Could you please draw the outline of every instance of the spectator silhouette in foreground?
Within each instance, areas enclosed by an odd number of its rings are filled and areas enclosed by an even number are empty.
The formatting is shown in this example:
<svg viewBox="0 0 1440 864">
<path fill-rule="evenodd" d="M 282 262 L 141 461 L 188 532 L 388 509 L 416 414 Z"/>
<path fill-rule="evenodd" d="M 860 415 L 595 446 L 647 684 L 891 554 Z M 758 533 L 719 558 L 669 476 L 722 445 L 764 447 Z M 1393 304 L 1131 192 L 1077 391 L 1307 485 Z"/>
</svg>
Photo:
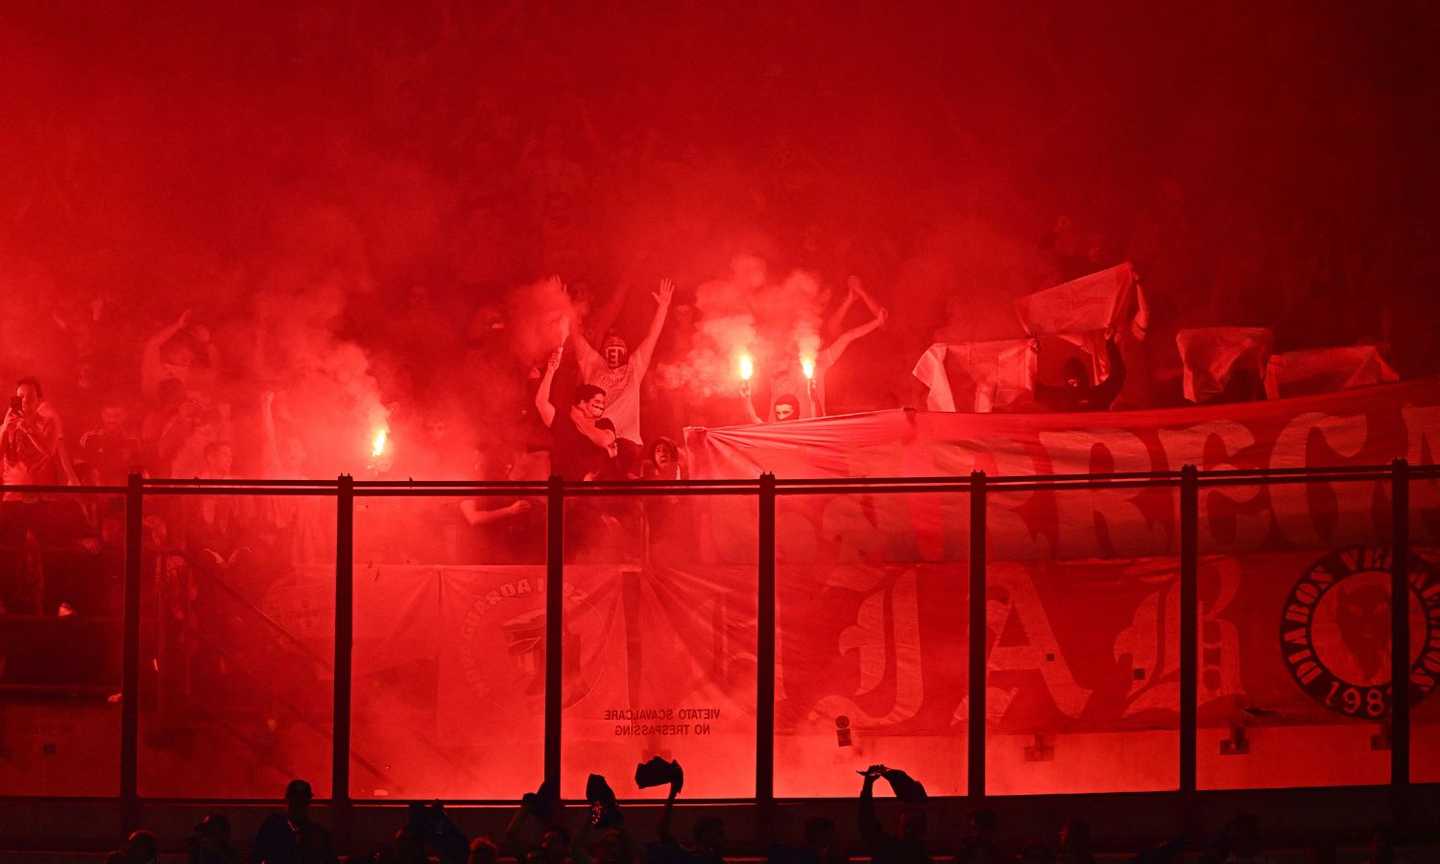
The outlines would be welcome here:
<svg viewBox="0 0 1440 864">
<path fill-rule="evenodd" d="M 967 835 L 957 850 L 956 859 L 957 864 L 995 864 L 1014 860 L 1012 856 L 1005 852 L 997 842 L 998 826 L 998 818 L 992 810 L 982 809 L 972 814 Z"/>
<path fill-rule="evenodd" d="M 726 838 L 723 820 L 717 817 L 703 817 L 695 824 L 692 835 L 693 843 L 683 844 L 672 834 L 672 822 L 674 803 L 684 785 L 684 774 L 679 762 L 666 763 L 654 759 L 637 769 L 637 784 L 643 775 L 655 773 L 657 761 L 668 775 L 669 791 L 657 830 L 657 840 L 646 849 L 646 864 L 722 864 Z"/>
<path fill-rule="evenodd" d="M 123 852 L 124 860 L 128 864 L 156 864 L 158 860 L 158 843 L 155 835 L 148 831 L 138 830 L 131 833 L 127 839 Z"/>
<path fill-rule="evenodd" d="M 1062 368 L 1062 385 L 1035 384 L 1035 400 L 1047 411 L 1065 413 L 1109 410 L 1124 388 L 1127 372 L 1124 360 L 1113 334 L 1107 334 L 1105 345 L 1109 369 L 1107 377 L 1098 383 L 1091 383 L 1091 375 L 1080 358 L 1071 358 Z"/>
<path fill-rule="evenodd" d="M 411 803 L 408 808 L 407 825 L 403 831 L 407 840 L 413 838 L 420 848 L 419 859 L 424 861 L 427 850 L 445 864 L 461 864 L 466 860 L 469 849 L 467 838 L 448 816 L 438 800 L 427 806 L 418 802 Z M 400 847 L 401 835 L 396 834 L 396 845 Z"/>
<path fill-rule="evenodd" d="M 1094 859 L 1091 842 L 1091 832 L 1089 824 L 1082 820 L 1072 818 L 1063 824 L 1058 836 L 1059 843 L 1057 861 L 1061 864 L 1094 864 Z"/>
<path fill-rule="evenodd" d="M 502 853 L 514 856 L 518 861 L 548 864 L 566 864 L 570 857 L 570 835 L 560 823 L 561 809 L 558 793 L 550 783 L 542 783 L 537 792 L 523 794 L 520 807 L 508 825 L 500 848 Z"/>
<path fill-rule="evenodd" d="M 859 798 L 859 830 L 866 848 L 875 864 L 919 864 L 930 861 L 926 844 L 927 821 L 924 806 L 926 795 L 923 786 L 903 772 L 878 764 L 869 767 L 860 773 L 864 779 Z M 888 781 L 902 805 L 896 832 L 892 834 L 884 830 L 876 814 L 873 792 L 874 783 L 883 776 Z"/>
<path fill-rule="evenodd" d="M 499 857 L 499 847 L 490 835 L 479 835 L 469 842 L 466 864 L 497 864 Z"/>
<path fill-rule="evenodd" d="M 239 850 L 231 846 L 231 827 L 227 816 L 221 813 L 212 813 L 205 816 L 196 826 L 189 839 L 187 846 L 187 855 L 189 864 L 239 864 L 240 858 Z"/>
<path fill-rule="evenodd" d="M 312 820 L 309 812 L 313 794 L 310 783 L 296 778 L 287 785 L 285 793 L 285 813 L 272 813 L 262 824 L 256 836 L 251 859 L 254 864 L 337 864 L 329 831 Z"/>
</svg>

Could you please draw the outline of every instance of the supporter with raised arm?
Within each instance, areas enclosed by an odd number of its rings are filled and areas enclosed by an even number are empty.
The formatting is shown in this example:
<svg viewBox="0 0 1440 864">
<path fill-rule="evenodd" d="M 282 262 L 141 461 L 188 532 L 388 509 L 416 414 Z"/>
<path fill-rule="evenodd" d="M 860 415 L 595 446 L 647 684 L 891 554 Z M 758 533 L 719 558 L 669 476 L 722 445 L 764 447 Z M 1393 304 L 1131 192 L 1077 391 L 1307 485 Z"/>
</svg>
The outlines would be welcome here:
<svg viewBox="0 0 1440 864">
<path fill-rule="evenodd" d="M 1106 349 L 1110 370 L 1108 376 L 1098 384 L 1091 384 L 1089 374 L 1081 360 L 1072 357 L 1062 369 L 1062 385 L 1035 384 L 1035 401 L 1049 411 L 1065 413 L 1108 410 L 1122 391 L 1126 378 L 1126 365 L 1113 333 L 1107 334 Z"/>
<path fill-rule="evenodd" d="M 859 799 L 859 830 L 874 864 L 928 864 L 930 859 L 926 849 L 926 815 L 924 809 L 906 793 L 911 788 L 920 788 L 916 782 L 903 773 L 878 764 L 870 766 L 862 772 L 863 784 Z M 904 803 L 896 835 L 885 831 L 876 814 L 873 791 L 874 782 L 882 777 L 886 778 Z M 922 787 L 919 795 L 924 796 Z"/>
<path fill-rule="evenodd" d="M 579 384 L 567 409 L 558 412 L 551 399 L 554 376 L 560 365 L 560 351 L 550 357 L 536 394 L 535 403 L 539 416 L 552 433 L 552 474 L 571 480 L 591 479 L 603 473 L 616 453 L 615 432 L 597 426 L 597 422 L 606 412 L 607 394 L 602 388 L 589 384 Z"/>
<path fill-rule="evenodd" d="M 599 352 L 589 343 L 579 322 L 571 328 L 582 382 L 601 388 L 608 396 L 608 415 L 615 424 L 618 437 L 640 444 L 644 441 L 640 424 L 640 406 L 641 384 L 649 368 L 656 344 L 663 329 L 674 292 L 674 282 L 664 278 L 653 296 L 657 308 L 646 335 L 634 351 L 630 352 L 624 339 L 612 334 L 605 339 Z"/>
<path fill-rule="evenodd" d="M 803 412 L 798 415 L 802 418 L 822 416 L 828 413 L 826 393 L 826 378 L 828 372 L 855 341 L 883 327 L 888 322 L 888 310 L 878 304 L 864 288 L 858 277 L 852 275 L 848 280 L 847 301 L 842 303 L 842 310 L 848 311 L 847 303 L 853 305 L 852 294 L 865 304 L 873 316 L 870 321 L 843 332 L 812 358 L 799 357 L 782 368 L 771 380 L 772 406 L 769 419 L 777 422 L 785 418 L 779 416 L 780 397 L 788 395 L 795 399 L 797 406 L 802 404 L 796 394 L 808 393 L 810 397 Z M 809 376 L 805 374 L 804 364 L 807 359 L 812 365 Z"/>
<path fill-rule="evenodd" d="M 785 422 L 798 419 L 802 416 L 800 408 L 801 402 L 793 393 L 785 392 L 772 397 L 770 414 L 772 422 Z M 749 422 L 754 425 L 766 422 L 754 408 L 752 388 L 749 381 L 741 383 L 740 392 Z M 820 416 L 816 395 L 816 385 L 812 380 L 806 383 L 804 389 L 810 417 Z"/>
<path fill-rule="evenodd" d="M 146 342 L 142 355 L 141 377 L 142 393 L 148 399 L 154 399 L 158 393 L 161 382 L 170 379 L 178 380 L 189 389 L 209 390 L 214 384 L 219 362 L 218 351 L 206 327 L 190 324 L 191 312 L 187 309 L 178 319 L 155 334 Z M 206 358 L 203 364 L 197 363 L 197 349 L 205 352 Z"/>
</svg>

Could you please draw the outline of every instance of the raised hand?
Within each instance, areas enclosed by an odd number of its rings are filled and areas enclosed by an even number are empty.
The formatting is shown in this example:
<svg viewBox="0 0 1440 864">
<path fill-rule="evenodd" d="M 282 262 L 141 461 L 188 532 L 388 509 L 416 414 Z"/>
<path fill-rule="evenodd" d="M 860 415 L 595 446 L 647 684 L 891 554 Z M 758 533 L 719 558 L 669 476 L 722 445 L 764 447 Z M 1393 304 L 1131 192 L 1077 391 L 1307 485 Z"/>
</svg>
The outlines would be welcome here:
<svg viewBox="0 0 1440 864">
<path fill-rule="evenodd" d="M 865 292 L 861 281 L 858 276 L 852 274 L 848 277 L 846 282 L 847 288 L 847 293 L 850 297 L 865 296 Z"/>
<path fill-rule="evenodd" d="M 672 280 L 665 278 L 660 281 L 658 290 L 651 295 L 659 305 L 667 306 L 672 302 L 675 286 Z"/>
<path fill-rule="evenodd" d="M 546 368 L 548 373 L 553 374 L 557 371 L 561 364 L 563 355 L 563 349 L 557 349 L 551 353 L 547 359 Z"/>
</svg>

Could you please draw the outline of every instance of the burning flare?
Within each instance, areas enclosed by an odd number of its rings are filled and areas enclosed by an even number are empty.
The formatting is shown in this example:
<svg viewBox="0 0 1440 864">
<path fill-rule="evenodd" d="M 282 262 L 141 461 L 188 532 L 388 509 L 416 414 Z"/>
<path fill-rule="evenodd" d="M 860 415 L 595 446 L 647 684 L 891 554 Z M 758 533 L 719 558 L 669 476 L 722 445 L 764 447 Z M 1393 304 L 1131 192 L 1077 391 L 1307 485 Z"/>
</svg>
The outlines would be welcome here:
<svg viewBox="0 0 1440 864">
<path fill-rule="evenodd" d="M 742 380 L 749 381 L 753 377 L 754 371 L 754 362 L 752 357 L 747 353 L 742 353 L 738 359 L 739 374 Z"/>
<path fill-rule="evenodd" d="M 811 357 L 802 357 L 800 360 L 802 371 L 807 380 L 813 379 L 815 371 L 815 360 Z"/>
<path fill-rule="evenodd" d="M 377 458 L 383 455 L 387 444 L 388 432 L 385 428 L 380 428 L 374 434 L 372 441 L 371 455 L 372 459 Z"/>
</svg>

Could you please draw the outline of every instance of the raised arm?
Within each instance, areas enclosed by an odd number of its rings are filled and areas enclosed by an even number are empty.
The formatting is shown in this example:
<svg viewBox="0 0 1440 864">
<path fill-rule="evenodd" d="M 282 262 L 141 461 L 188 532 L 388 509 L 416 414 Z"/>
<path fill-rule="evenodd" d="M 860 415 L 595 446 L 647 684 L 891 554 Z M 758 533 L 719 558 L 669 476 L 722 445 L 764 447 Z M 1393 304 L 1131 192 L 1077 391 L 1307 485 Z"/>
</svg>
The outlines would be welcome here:
<svg viewBox="0 0 1440 864">
<path fill-rule="evenodd" d="M 632 354 L 631 364 L 642 374 L 648 367 L 660 335 L 663 329 L 674 294 L 674 282 L 669 279 L 662 279 L 656 292 L 652 294 L 657 307 L 647 334 Z"/>
<path fill-rule="evenodd" d="M 629 296 L 630 287 L 628 282 L 622 282 L 610 296 L 603 306 L 593 314 L 589 322 L 593 332 L 597 338 L 603 338 L 614 326 Z"/>
<path fill-rule="evenodd" d="M 581 378 L 583 384 L 586 368 L 594 368 L 603 364 L 603 359 L 586 337 L 583 322 L 579 321 L 574 312 L 562 325 L 563 336 L 572 339 L 577 361 L 582 373 Z M 610 308 L 608 304 L 605 311 L 604 309 L 594 321 L 598 321 L 607 314 L 606 310 Z M 610 320 L 613 324 L 613 315 Z M 562 344 L 566 340 L 562 338 Z"/>
<path fill-rule="evenodd" d="M 749 381 L 742 381 L 739 391 L 750 423 L 755 424 L 760 424 L 764 422 L 754 408 L 752 396 L 752 388 Z"/>
<path fill-rule="evenodd" d="M 875 311 L 873 320 L 845 332 L 832 343 L 820 352 L 816 359 L 817 367 L 822 368 L 828 368 L 836 363 L 851 343 L 883 326 L 888 320 L 888 311 L 882 307 Z"/>
<path fill-rule="evenodd" d="M 1122 353 L 1118 346 L 1116 338 L 1112 335 L 1105 343 L 1109 367 L 1109 373 L 1104 381 L 1097 385 L 1094 389 L 1093 402 L 1103 410 L 1109 409 L 1112 403 L 1117 399 L 1124 387 L 1127 372 Z"/>
<path fill-rule="evenodd" d="M 884 765 L 872 765 L 863 772 L 863 786 L 859 797 L 858 818 L 858 826 L 862 837 L 868 849 L 873 851 L 885 836 L 876 814 L 873 796 L 873 787 L 876 780 L 883 775 L 885 769 Z"/>
<path fill-rule="evenodd" d="M 535 396 L 535 406 L 544 425 L 548 428 L 553 424 L 556 410 L 551 400 L 551 392 L 555 375 L 560 365 L 563 347 L 551 354 L 547 361 L 546 369 L 542 377 Z M 583 337 L 576 333 L 577 339 L 583 341 Z"/>
<path fill-rule="evenodd" d="M 671 831 L 673 810 L 675 801 L 683 785 L 683 774 L 671 781 L 667 797 L 657 829 L 657 836 L 660 844 L 669 844 L 673 842 L 673 836 Z"/>
<path fill-rule="evenodd" d="M 858 298 L 856 287 L 859 281 L 857 277 L 851 275 L 847 280 L 847 290 L 844 298 L 841 303 L 827 319 L 824 326 L 824 336 L 828 339 L 832 339 L 842 332 L 845 319 Z"/>
<path fill-rule="evenodd" d="M 188 325 L 191 314 L 190 310 L 185 310 L 177 320 L 152 336 L 144 345 L 141 370 L 142 392 L 146 398 L 154 398 L 163 375 L 163 363 L 161 357 L 161 347 L 170 339 Z"/>
</svg>

